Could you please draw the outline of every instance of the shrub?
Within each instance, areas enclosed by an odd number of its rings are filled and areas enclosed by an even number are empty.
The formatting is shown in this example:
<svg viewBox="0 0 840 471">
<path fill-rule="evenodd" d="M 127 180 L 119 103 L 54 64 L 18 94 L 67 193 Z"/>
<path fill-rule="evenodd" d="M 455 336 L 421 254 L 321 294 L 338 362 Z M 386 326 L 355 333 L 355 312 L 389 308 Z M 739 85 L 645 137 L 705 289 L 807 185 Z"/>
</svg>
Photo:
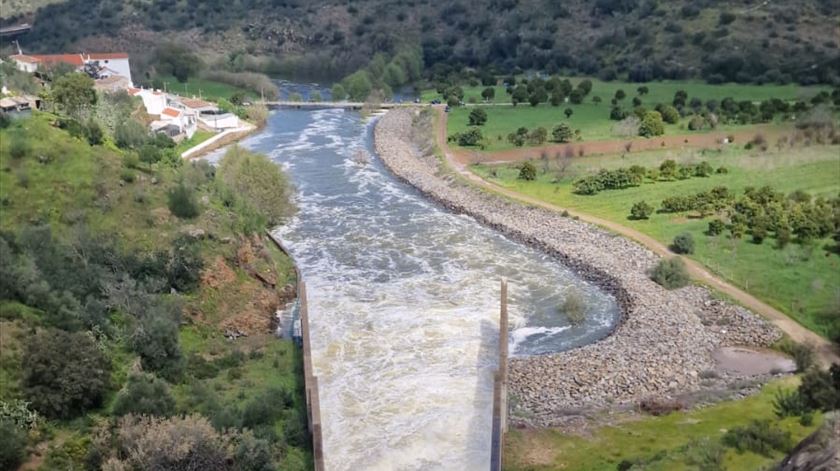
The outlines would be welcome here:
<svg viewBox="0 0 840 471">
<path fill-rule="evenodd" d="M 555 142 L 563 143 L 568 142 L 572 139 L 573 133 L 570 127 L 565 123 L 561 123 L 556 125 L 552 131 L 552 137 Z"/>
<path fill-rule="evenodd" d="M 690 280 L 687 270 L 684 263 L 680 257 L 675 257 L 661 260 L 653 270 L 651 274 L 651 279 L 667 289 L 676 289 L 686 286 Z"/>
<path fill-rule="evenodd" d="M 150 374 L 132 374 L 128 379 L 126 386 L 118 395 L 113 410 L 113 414 L 119 416 L 130 414 L 156 416 L 171 416 L 175 411 L 175 401 L 170 392 L 168 385 L 162 380 Z"/>
<path fill-rule="evenodd" d="M 701 471 L 725 471 L 724 463 L 725 453 L 725 449 L 717 440 L 713 440 L 709 438 L 704 438 L 699 440 L 690 442 L 686 451 L 686 460 L 687 464 L 694 465 Z"/>
<path fill-rule="evenodd" d="M 547 137 L 547 130 L 543 127 L 537 127 L 529 133 L 527 140 L 530 145 L 541 145 L 546 141 Z"/>
<path fill-rule="evenodd" d="M 689 233 L 681 233 L 675 237 L 672 243 L 671 248 L 674 252 L 681 254 L 692 254 L 695 248 L 695 244 L 692 235 Z"/>
<path fill-rule="evenodd" d="M 30 143 L 25 136 L 18 132 L 10 133 L 11 135 L 9 139 L 9 155 L 14 159 L 21 159 L 25 157 L 30 153 L 31 149 Z"/>
<path fill-rule="evenodd" d="M 783 390 L 779 390 L 776 394 L 773 401 L 773 406 L 775 414 L 780 418 L 795 416 L 799 416 L 808 411 L 808 407 L 802 397 L 797 390 L 791 390 L 787 391 Z"/>
<path fill-rule="evenodd" d="M 630 217 L 631 219 L 638 220 L 649 219 L 650 215 L 653 213 L 654 209 L 653 207 L 644 201 L 640 201 L 633 204 L 631 208 Z"/>
<path fill-rule="evenodd" d="M 565 314 L 572 325 L 579 325 L 585 321 L 587 307 L 583 296 L 576 290 L 570 290 L 566 296 L 560 308 L 561 313 Z"/>
<path fill-rule="evenodd" d="M 679 122 L 680 116 L 679 111 L 673 106 L 669 105 L 657 106 L 657 111 L 661 114 L 662 120 L 666 123 L 671 124 L 675 124 Z"/>
<path fill-rule="evenodd" d="M 120 179 L 125 182 L 127 183 L 131 183 L 135 181 L 136 177 L 136 172 L 130 169 L 126 168 L 121 170 L 120 175 Z"/>
<path fill-rule="evenodd" d="M 808 408 L 826 411 L 840 409 L 840 365 L 834 363 L 828 371 L 823 371 L 815 368 L 807 372 L 802 378 L 802 382 L 799 387 L 798 392 L 804 403 Z"/>
<path fill-rule="evenodd" d="M 3 437 L 0 441 L 0 469 L 5 470 L 15 470 L 22 462 L 25 456 L 26 438 L 25 434 L 11 423 L 6 421 L 0 421 L 0 437 Z"/>
<path fill-rule="evenodd" d="M 85 126 L 84 133 L 87 140 L 90 145 L 98 145 L 102 143 L 104 137 L 104 133 L 100 125 L 93 119 L 89 119 Z"/>
<path fill-rule="evenodd" d="M 648 398 L 640 401 L 639 404 L 639 409 L 644 412 L 654 416 L 663 416 L 686 408 L 686 405 L 682 402 L 678 400 L 654 398 Z"/>
<path fill-rule="evenodd" d="M 793 358 L 796 364 L 797 370 L 799 372 L 804 372 L 814 365 L 815 359 L 815 353 L 813 347 L 804 344 L 792 342 L 782 344 L 781 349 Z"/>
<path fill-rule="evenodd" d="M 172 306 L 167 304 L 154 306 L 149 312 L 145 313 L 144 317 L 136 326 L 130 337 L 130 345 L 133 351 L 139 355 L 144 369 L 158 372 L 164 377 L 175 380 L 180 374 L 183 363 L 179 344 L 178 327 L 178 319 L 175 313 L 171 312 Z"/>
<path fill-rule="evenodd" d="M 537 170 L 535 166 L 530 162 L 525 162 L 520 169 L 519 173 L 518 178 L 522 180 L 531 181 L 535 180 L 537 175 Z"/>
<path fill-rule="evenodd" d="M 736 427 L 726 432 L 722 438 L 722 443 L 726 446 L 734 448 L 740 453 L 746 451 L 750 451 L 765 456 L 772 456 L 774 451 L 787 452 L 792 447 L 790 432 L 771 426 L 770 421 L 754 421 L 746 426 L 740 427 Z"/>
<path fill-rule="evenodd" d="M 23 354 L 22 363 L 24 394 L 34 408 L 47 417 L 56 418 L 66 418 L 73 417 L 101 404 L 104 395 L 108 388 L 110 379 L 110 363 L 97 346 L 90 336 L 82 333 L 72 333 L 55 329 L 49 329 L 40 332 L 28 341 Z"/>
<path fill-rule="evenodd" d="M 114 132 L 114 137 L 116 145 L 123 149 L 134 148 L 138 148 L 144 144 L 149 138 L 146 128 L 140 123 L 131 119 L 129 119 L 117 125 Z"/>
<path fill-rule="evenodd" d="M 205 418 L 198 415 L 168 418 L 140 417 L 129 415 L 119 421 L 116 433 L 116 445 L 121 452 L 119 458 L 113 457 L 108 462 L 110 469 L 170 469 L 224 471 L 229 469 L 228 460 L 230 459 L 228 445 L 231 436 L 219 434 Z"/>
<path fill-rule="evenodd" d="M 479 107 L 474 107 L 471 111 L 468 118 L 469 122 L 467 123 L 471 126 L 480 126 L 485 124 L 487 120 L 487 114 L 485 110 Z"/>
<path fill-rule="evenodd" d="M 240 471 L 272 471 L 279 468 L 273 463 L 271 444 L 266 440 L 257 438 L 251 431 L 245 430 L 235 438 L 233 445 L 233 461 L 235 464 L 235 470 Z"/>
<path fill-rule="evenodd" d="M 706 121 L 702 116 L 694 115 L 690 120 L 688 124 L 688 130 L 695 131 L 700 130 L 706 125 Z"/>
<path fill-rule="evenodd" d="M 293 213 L 294 209 L 291 199 L 293 188 L 286 175 L 280 167 L 263 155 L 254 153 L 238 147 L 233 147 L 224 156 L 217 171 L 217 180 L 265 218 L 269 225 L 275 225 L 282 221 L 285 217 Z"/>
<path fill-rule="evenodd" d="M 460 146 L 475 146 L 480 145 L 483 139 L 483 135 L 479 128 L 471 128 L 466 131 L 454 134 L 452 137 Z"/>
<path fill-rule="evenodd" d="M 176 216 L 183 219 L 190 219 L 199 216 L 199 208 L 195 198 L 194 191 L 188 188 L 182 183 L 181 183 L 168 193 L 168 206 L 170 211 Z"/>
<path fill-rule="evenodd" d="M 639 128 L 639 135 L 645 137 L 658 136 L 664 134 L 664 123 L 661 114 L 656 111 L 647 111 L 644 115 Z"/>
<path fill-rule="evenodd" d="M 726 228 L 726 224 L 722 220 L 718 219 L 714 219 L 708 223 L 707 235 L 714 236 L 722 234 Z"/>
</svg>

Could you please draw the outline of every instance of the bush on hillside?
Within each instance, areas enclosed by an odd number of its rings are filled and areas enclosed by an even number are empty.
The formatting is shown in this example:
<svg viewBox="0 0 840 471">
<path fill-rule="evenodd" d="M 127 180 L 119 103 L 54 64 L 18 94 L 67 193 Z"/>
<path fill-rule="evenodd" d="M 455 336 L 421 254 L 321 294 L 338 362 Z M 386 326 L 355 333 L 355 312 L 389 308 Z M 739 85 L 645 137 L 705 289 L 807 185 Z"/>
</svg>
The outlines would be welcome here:
<svg viewBox="0 0 840 471">
<path fill-rule="evenodd" d="M 145 127 L 140 123 L 131 119 L 128 119 L 116 125 L 114 132 L 114 137 L 116 145 L 123 149 L 136 149 L 143 145 L 149 139 L 149 135 Z"/>
<path fill-rule="evenodd" d="M 72 333 L 55 329 L 48 329 L 40 332 L 26 342 L 22 360 L 23 386 L 25 396 L 36 410 L 47 417 L 64 419 L 77 416 L 92 408 L 100 405 L 110 381 L 110 363 L 89 335 L 78 332 Z"/>
<path fill-rule="evenodd" d="M 671 247 L 673 251 L 679 254 L 690 254 L 694 253 L 695 243 L 691 234 L 689 233 L 682 233 L 674 237 Z"/>
<path fill-rule="evenodd" d="M 26 440 L 25 432 L 10 422 L 6 421 L 0 421 L 0 451 L 0 470 L 16 470 L 22 462 L 25 456 Z"/>
<path fill-rule="evenodd" d="M 651 279 L 667 289 L 675 289 L 683 287 L 689 284 L 690 280 L 686 267 L 682 259 L 678 257 L 674 257 L 669 259 L 662 259 L 656 266 L 651 273 Z"/>
<path fill-rule="evenodd" d="M 780 390 L 776 394 L 773 401 L 774 413 L 780 418 L 796 416 L 800 416 L 808 412 L 809 408 L 798 390 Z"/>
<path fill-rule="evenodd" d="M 136 373 L 129 376 L 127 383 L 118 395 L 113 407 L 113 415 L 122 416 L 130 414 L 153 416 L 169 416 L 175 413 L 175 401 L 166 382 L 151 374 Z"/>
<path fill-rule="evenodd" d="M 789 432 L 771 425 L 769 421 L 754 421 L 745 426 L 736 427 L 726 432 L 722 439 L 724 445 L 735 449 L 740 453 L 750 451 L 765 456 L 772 456 L 774 452 L 787 452 L 792 446 L 791 436 Z"/>
<path fill-rule="evenodd" d="M 648 219 L 653 214 L 654 208 L 645 201 L 641 201 L 633 204 L 630 214 L 630 219 L 637 220 L 643 220 Z"/>
<path fill-rule="evenodd" d="M 827 411 L 840 409 L 840 365 L 834 363 L 829 370 L 825 371 L 814 368 L 808 371 L 802 378 L 802 382 L 799 387 L 798 392 L 806 406 L 812 409 Z"/>
<path fill-rule="evenodd" d="M 291 201 L 292 186 L 283 170 L 265 156 L 234 146 L 223 157 L 216 172 L 216 178 L 217 184 L 233 193 L 236 197 L 260 214 L 269 225 L 275 225 L 294 212 L 294 207 Z"/>
<path fill-rule="evenodd" d="M 809 345 L 793 342 L 787 342 L 782 344 L 782 350 L 794 359 L 798 372 L 804 372 L 811 368 L 814 365 L 816 357 L 814 349 Z"/>
<path fill-rule="evenodd" d="M 537 175 L 537 170 L 535 166 L 530 162 L 525 162 L 520 169 L 519 173 L 518 178 L 522 180 L 531 181 L 535 180 Z"/>
<path fill-rule="evenodd" d="M 180 218 L 185 219 L 191 219 L 197 217 L 200 212 L 198 204 L 195 197 L 195 192 L 181 183 L 168 192 L 168 206 L 171 213 Z"/>
<path fill-rule="evenodd" d="M 722 234 L 726 228 L 726 224 L 722 220 L 718 219 L 714 219 L 708 223 L 707 234 L 711 236 L 716 236 Z"/>
<path fill-rule="evenodd" d="M 180 306 L 169 303 L 159 303 L 151 306 L 148 312 L 144 313 L 144 317 L 137 322 L 129 339 L 130 346 L 140 357 L 144 370 L 153 371 L 170 380 L 178 379 L 182 371 L 183 361 L 179 341 Z"/>
</svg>

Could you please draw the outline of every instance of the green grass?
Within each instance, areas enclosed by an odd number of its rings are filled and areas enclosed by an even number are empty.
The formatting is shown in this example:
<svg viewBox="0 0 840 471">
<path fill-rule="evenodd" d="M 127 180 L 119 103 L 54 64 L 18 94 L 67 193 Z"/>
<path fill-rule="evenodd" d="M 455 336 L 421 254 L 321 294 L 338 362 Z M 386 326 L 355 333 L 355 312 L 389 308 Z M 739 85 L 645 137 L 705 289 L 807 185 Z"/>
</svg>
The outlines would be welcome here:
<svg viewBox="0 0 840 471">
<path fill-rule="evenodd" d="M 590 436 L 566 434 L 551 429 L 522 431 L 513 429 L 508 432 L 505 441 L 505 469 L 511 471 L 565 469 L 579 471 L 613 471 L 622 460 L 644 460 L 648 464 L 643 468 L 650 471 L 695 470 L 687 461 L 694 443 L 702 438 L 717 443 L 727 429 L 745 425 L 754 420 L 771 420 L 779 427 L 790 432 L 795 443 L 812 433 L 823 418 L 817 414 L 813 426 L 804 427 L 793 417 L 779 420 L 774 416 L 772 404 L 774 396 L 780 388 L 794 388 L 797 378 L 787 378 L 767 384 L 761 392 L 742 400 L 724 402 L 691 411 L 674 413 L 660 417 L 645 417 L 595 429 Z M 725 455 L 725 469 L 743 471 L 758 470 L 779 460 L 783 455 L 778 452 L 771 457 L 766 457 L 750 452 L 740 454 L 728 448 Z"/>
<path fill-rule="evenodd" d="M 165 83 L 167 91 L 186 97 L 200 96 L 207 99 L 214 100 L 222 99 L 229 100 L 232 95 L 236 93 L 243 93 L 247 96 L 255 99 L 258 95 L 249 90 L 219 82 L 204 79 L 196 77 L 191 77 L 187 82 L 182 83 L 173 77 L 157 77 Z"/>
<path fill-rule="evenodd" d="M 518 181 L 518 165 L 488 166 L 479 165 L 472 168 L 476 173 L 506 187 L 560 206 L 616 221 L 650 235 L 668 245 L 678 233 L 687 232 L 692 234 L 696 243 L 696 251 L 692 257 L 734 283 L 790 315 L 805 326 L 824 335 L 825 331 L 819 321 L 821 314 L 835 306 L 840 296 L 840 257 L 826 252 L 823 247 L 831 243 L 830 239 L 821 241 L 811 249 L 792 244 L 783 250 L 774 249 L 772 238 L 758 246 L 747 239 L 733 240 L 726 235 L 711 237 L 705 234 L 710 218 L 702 219 L 691 218 L 684 214 L 655 214 L 648 220 L 637 221 L 628 219 L 630 208 L 635 202 L 644 200 L 656 207 L 668 196 L 692 194 L 719 186 L 726 186 L 740 194 L 745 187 L 769 185 L 786 193 L 801 189 L 815 196 L 834 197 L 840 190 L 840 149 L 836 145 L 799 149 L 750 153 L 739 148 L 731 148 L 721 151 L 660 151 L 629 154 L 625 157 L 601 156 L 579 159 L 557 184 L 554 170 L 543 172 L 544 162 L 535 161 L 539 175 L 535 182 Z M 729 174 L 669 182 L 646 183 L 638 187 L 621 190 L 605 191 L 593 196 L 572 194 L 572 182 L 578 177 L 599 169 L 634 165 L 657 166 L 668 157 L 683 162 L 709 161 L 713 167 L 725 166 L 730 170 Z"/>
<path fill-rule="evenodd" d="M 198 145 L 216 135 L 216 133 L 199 129 L 195 132 L 191 138 L 184 140 L 177 144 L 175 148 L 176 153 L 179 155 L 193 147 Z"/>
<path fill-rule="evenodd" d="M 686 90 L 690 99 L 696 97 L 704 101 L 711 99 L 721 100 L 726 97 L 732 97 L 738 100 L 758 101 L 770 98 L 793 100 L 810 97 L 826 87 L 803 87 L 795 85 L 753 85 L 733 84 L 713 85 L 696 81 L 667 81 L 642 84 L 622 82 L 608 82 L 592 79 L 593 89 L 583 104 L 577 105 L 566 103 L 556 107 L 546 103 L 533 107 L 526 103 L 510 107 L 510 97 L 503 86 L 497 86 L 494 102 L 503 106 L 486 107 L 488 122 L 480 128 L 488 142 L 487 150 L 501 150 L 515 147 L 506 140 L 508 134 L 523 126 L 529 129 L 544 127 L 549 133 L 559 122 L 566 122 L 573 129 L 580 129 L 582 140 L 601 140 L 617 138 L 612 129 L 616 122 L 609 119 L 610 101 L 618 89 L 623 89 L 628 96 L 620 103 L 625 110 L 633 109 L 632 100 L 639 86 L 646 85 L 651 92 L 641 97 L 643 106 L 649 109 L 660 103 L 671 103 L 677 90 Z M 456 107 L 450 111 L 447 128 L 448 135 L 463 131 L 467 128 L 470 107 Z M 680 123 L 666 126 L 666 135 L 682 134 L 687 133 L 687 119 L 682 119 Z M 464 87 L 466 103 L 476 99 L 481 103 L 480 93 L 485 87 Z M 424 90 L 421 95 L 424 102 L 441 97 L 433 90 Z M 728 125 L 718 127 L 719 132 L 739 129 L 745 126 Z M 568 120 L 564 113 L 565 108 L 573 109 L 573 113 Z M 602 99 L 601 103 L 591 102 L 596 95 Z M 572 79 L 574 85 L 582 79 Z"/>
</svg>

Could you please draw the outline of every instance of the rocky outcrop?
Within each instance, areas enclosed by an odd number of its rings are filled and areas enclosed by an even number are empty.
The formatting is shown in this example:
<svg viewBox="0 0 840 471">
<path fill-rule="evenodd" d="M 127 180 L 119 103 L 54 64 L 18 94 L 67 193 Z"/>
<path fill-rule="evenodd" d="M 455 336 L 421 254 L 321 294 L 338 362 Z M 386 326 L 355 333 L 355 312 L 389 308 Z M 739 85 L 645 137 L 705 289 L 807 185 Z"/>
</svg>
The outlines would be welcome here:
<svg viewBox="0 0 840 471">
<path fill-rule="evenodd" d="M 615 296 L 623 312 L 623 320 L 611 335 L 597 343 L 561 353 L 522 358 L 511 358 L 509 366 L 509 394 L 519 410 L 513 412 L 531 424 L 553 425 L 570 409 L 632 402 L 644 397 L 682 393 L 699 387 L 701 372 L 713 368 L 712 351 L 721 345 L 746 342 L 764 345 L 779 335 L 765 322 L 740 308 L 735 309 L 710 297 L 705 289 L 695 287 L 670 292 L 651 281 L 647 273 L 659 259 L 655 254 L 636 243 L 596 227 L 548 210 L 520 205 L 460 182 L 450 176 L 440 174 L 437 163 L 420 154 L 411 142 L 411 131 L 420 111 L 402 109 L 391 111 L 380 119 L 374 132 L 377 154 L 394 174 L 452 211 L 467 214 L 517 240 L 545 251 L 576 271 L 582 277 L 596 283 Z M 729 327 L 724 334 L 720 326 L 724 321 Z"/>
<path fill-rule="evenodd" d="M 818 430 L 798 444 L 792 452 L 776 467 L 774 471 L 831 471 L 840 469 L 840 420 L 837 410 L 827 416 L 826 420 Z"/>
</svg>

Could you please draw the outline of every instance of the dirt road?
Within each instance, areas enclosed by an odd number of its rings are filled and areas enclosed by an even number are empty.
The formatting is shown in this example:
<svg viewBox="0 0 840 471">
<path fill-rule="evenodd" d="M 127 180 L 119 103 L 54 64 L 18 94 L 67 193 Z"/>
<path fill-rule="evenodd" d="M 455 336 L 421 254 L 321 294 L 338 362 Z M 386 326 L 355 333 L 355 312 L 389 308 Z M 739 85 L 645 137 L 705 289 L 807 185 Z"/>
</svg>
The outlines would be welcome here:
<svg viewBox="0 0 840 471">
<path fill-rule="evenodd" d="M 643 233 L 615 222 L 585 213 L 566 209 L 517 192 L 483 179 L 469 170 L 467 166 L 474 161 L 475 156 L 462 152 L 454 152 L 448 146 L 446 136 L 446 124 L 447 114 L 439 107 L 435 130 L 437 143 L 447 162 L 455 171 L 471 183 L 518 201 L 534 206 L 556 211 L 567 211 L 570 215 L 579 217 L 583 221 L 598 225 L 618 234 L 633 239 L 663 257 L 669 257 L 674 255 L 666 245 Z M 795 341 L 812 345 L 815 349 L 824 367 L 834 362 L 840 363 L 840 359 L 831 342 L 802 326 L 782 312 L 710 272 L 702 264 L 684 257 L 688 271 L 692 278 L 732 298 L 747 308 L 769 320 Z"/>
</svg>

